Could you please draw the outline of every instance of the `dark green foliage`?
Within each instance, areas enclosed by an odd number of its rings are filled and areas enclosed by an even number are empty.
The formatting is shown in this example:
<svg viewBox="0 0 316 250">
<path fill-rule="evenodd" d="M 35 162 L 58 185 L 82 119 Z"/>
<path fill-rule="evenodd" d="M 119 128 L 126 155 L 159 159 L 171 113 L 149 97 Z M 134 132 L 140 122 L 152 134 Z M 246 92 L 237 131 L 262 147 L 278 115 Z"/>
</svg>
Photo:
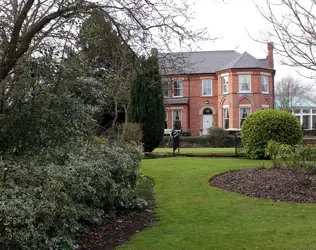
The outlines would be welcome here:
<svg viewBox="0 0 316 250">
<path fill-rule="evenodd" d="M 182 136 L 180 138 L 180 147 L 185 148 L 196 148 L 215 147 L 234 147 L 235 138 L 234 137 L 229 135 L 221 136 L 216 136 L 212 135 L 214 136 L 190 136 L 192 137 Z M 164 148 L 168 148 L 172 147 L 172 137 L 168 136 L 165 136 L 161 142 L 159 146 L 160 147 Z"/>
<path fill-rule="evenodd" d="M 290 113 L 285 111 L 273 110 L 262 110 L 254 113 L 248 116 L 244 122 L 241 129 L 242 143 L 246 153 L 251 158 L 260 158 L 264 157 L 264 152 L 267 145 L 268 141 L 272 139 L 279 143 L 285 144 L 294 145 L 298 143 L 302 140 L 302 130 L 298 120 L 295 116 Z"/>
<path fill-rule="evenodd" d="M 101 81 L 106 91 L 103 97 L 105 101 L 102 111 L 94 116 L 100 125 L 99 130 L 105 131 L 109 128 L 114 129 L 119 122 L 125 121 L 126 117 L 125 115 L 129 101 L 132 78 L 134 71 L 134 67 L 135 63 L 134 59 L 134 55 L 126 44 L 121 39 L 106 15 L 101 12 L 95 12 L 87 19 L 83 23 L 81 27 L 78 42 L 82 50 L 79 54 L 83 55 L 86 62 L 89 66 L 89 76 L 90 76 Z"/>
<path fill-rule="evenodd" d="M 8 172 L 7 180 L 4 186 L 0 186 L 1 201 L 0 206 L 0 249 L 61 249 L 66 246 L 73 246 L 76 234 L 84 232 L 93 226 L 101 225 L 106 215 L 114 213 L 119 208 L 141 208 L 147 205 L 145 201 L 137 198 L 136 184 L 138 179 L 140 163 L 143 155 L 141 147 L 133 144 L 122 147 L 108 147 L 102 143 L 87 144 L 77 152 L 68 154 L 59 164 L 51 153 L 29 159 L 15 158 L 12 162 L 6 161 Z M 2 164 L 0 170 L 4 169 Z"/>
<path fill-rule="evenodd" d="M 21 154 L 27 151 L 31 151 L 35 152 L 42 148 L 55 147 L 59 147 L 79 140 L 91 131 L 94 125 L 94 121 L 92 120 L 90 107 L 83 104 L 79 98 L 69 98 L 68 92 L 57 94 L 47 91 L 43 91 L 35 96 L 32 101 L 21 102 L 19 106 L 14 107 L 8 112 L 0 118 L 0 124 L 1 128 L 0 135 L 0 150 L 3 152 L 13 152 Z"/>
<path fill-rule="evenodd" d="M 128 118 L 130 122 L 142 124 L 144 150 L 147 152 L 152 152 L 159 144 L 163 137 L 164 132 L 165 110 L 163 100 L 161 77 L 159 73 L 158 62 L 156 57 L 151 57 L 144 61 L 140 72 L 134 81 L 132 86 L 130 103 L 128 111 Z"/>
<path fill-rule="evenodd" d="M 112 24 L 107 20 L 105 15 L 101 12 L 95 12 L 87 19 L 83 23 L 80 30 L 79 39 L 79 44 L 82 48 L 82 52 L 86 55 L 91 65 L 97 69 L 101 68 L 103 69 L 120 70 L 123 65 L 132 65 L 132 58 L 128 48 L 121 40 L 116 32 L 113 28 Z M 129 57 L 125 55 L 129 53 Z M 122 56 L 126 56 L 123 59 Z"/>
<path fill-rule="evenodd" d="M 25 64 L 27 66 L 19 71 L 21 79 L 12 79 L 12 90 L 6 102 L 3 102 L 3 109 L 0 116 L 0 151 L 6 153 L 12 152 L 21 154 L 27 151 L 37 154 L 40 149 L 47 148 L 52 148 L 59 147 L 79 142 L 87 135 L 92 132 L 96 124 L 93 115 L 104 105 L 102 99 L 105 91 L 101 83 L 95 80 L 80 76 L 82 68 L 78 57 L 73 56 L 62 62 L 58 70 L 57 62 L 52 59 L 50 55 L 31 60 Z"/>
</svg>

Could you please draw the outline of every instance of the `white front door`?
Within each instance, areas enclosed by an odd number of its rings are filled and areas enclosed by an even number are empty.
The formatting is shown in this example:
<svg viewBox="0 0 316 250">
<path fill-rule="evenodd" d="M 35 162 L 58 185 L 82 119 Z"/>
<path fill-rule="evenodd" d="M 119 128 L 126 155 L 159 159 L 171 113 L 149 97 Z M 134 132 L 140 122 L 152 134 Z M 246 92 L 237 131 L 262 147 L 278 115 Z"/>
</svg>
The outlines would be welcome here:
<svg viewBox="0 0 316 250">
<path fill-rule="evenodd" d="M 203 130 L 202 134 L 204 135 L 208 135 L 209 134 L 209 130 L 208 129 L 212 127 L 213 119 L 213 115 L 203 115 Z"/>
</svg>

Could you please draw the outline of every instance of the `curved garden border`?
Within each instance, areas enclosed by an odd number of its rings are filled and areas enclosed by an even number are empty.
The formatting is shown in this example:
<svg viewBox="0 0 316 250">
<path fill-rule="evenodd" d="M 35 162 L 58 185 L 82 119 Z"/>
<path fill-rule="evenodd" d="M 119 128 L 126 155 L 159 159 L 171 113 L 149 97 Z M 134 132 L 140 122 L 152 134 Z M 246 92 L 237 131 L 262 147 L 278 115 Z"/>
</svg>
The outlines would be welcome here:
<svg viewBox="0 0 316 250">
<path fill-rule="evenodd" d="M 277 201 L 281 201 L 305 203 L 316 203 L 316 176 L 306 172 L 296 170 L 280 168 L 254 168 L 256 169 L 237 170 L 220 174 L 211 178 L 209 182 L 212 186 L 224 189 L 228 191 L 235 192 L 247 196 L 259 198 L 270 199 Z"/>
</svg>

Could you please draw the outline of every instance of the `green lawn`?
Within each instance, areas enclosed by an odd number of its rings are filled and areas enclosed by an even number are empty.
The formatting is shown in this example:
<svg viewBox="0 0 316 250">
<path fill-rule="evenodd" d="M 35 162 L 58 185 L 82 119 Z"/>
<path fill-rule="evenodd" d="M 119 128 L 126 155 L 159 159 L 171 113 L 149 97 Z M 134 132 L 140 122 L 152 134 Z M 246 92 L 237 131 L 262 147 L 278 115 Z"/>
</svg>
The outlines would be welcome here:
<svg viewBox="0 0 316 250">
<path fill-rule="evenodd" d="M 246 197 L 209 186 L 208 182 L 209 178 L 215 175 L 232 169 L 251 168 L 262 165 L 263 161 L 235 159 L 183 158 L 167 158 L 143 161 L 142 172 L 156 181 L 154 189 L 157 208 L 155 210 L 156 216 L 160 219 L 153 226 L 135 235 L 130 242 L 124 245 L 121 249 L 145 250 L 150 249 L 164 250 L 193 249 L 201 250 L 206 249 L 316 249 L 316 205 L 280 202 Z M 265 165 L 270 164 L 266 160 Z"/>
<path fill-rule="evenodd" d="M 180 153 L 187 153 L 204 154 L 235 154 L 235 148 L 180 148 Z M 152 152 L 157 153 L 163 153 L 167 152 L 172 153 L 174 149 L 170 148 L 157 148 Z M 176 154 L 178 151 L 179 150 L 176 150 Z"/>
</svg>

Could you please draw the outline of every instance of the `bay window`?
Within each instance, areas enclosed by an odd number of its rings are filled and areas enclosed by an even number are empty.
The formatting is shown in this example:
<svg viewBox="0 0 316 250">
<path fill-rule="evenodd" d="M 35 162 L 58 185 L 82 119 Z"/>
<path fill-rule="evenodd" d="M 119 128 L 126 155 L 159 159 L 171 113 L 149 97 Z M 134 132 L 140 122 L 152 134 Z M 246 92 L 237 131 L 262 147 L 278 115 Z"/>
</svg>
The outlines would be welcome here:
<svg viewBox="0 0 316 250">
<path fill-rule="evenodd" d="M 173 110 L 172 113 L 172 120 L 173 128 L 176 129 L 181 129 L 182 125 L 182 110 Z"/>
<path fill-rule="evenodd" d="M 222 79 L 222 93 L 224 94 L 228 93 L 228 84 L 229 84 L 228 80 L 228 76 L 223 76 Z"/>
<path fill-rule="evenodd" d="M 240 128 L 241 128 L 244 121 L 251 112 L 251 108 L 249 107 L 240 107 L 239 110 L 239 120 Z"/>
<path fill-rule="evenodd" d="M 239 80 L 239 92 L 251 92 L 251 75 L 246 74 L 242 74 L 238 76 Z"/>
<path fill-rule="evenodd" d="M 223 108 L 223 128 L 225 129 L 229 129 L 229 112 L 228 108 Z"/>
<path fill-rule="evenodd" d="M 268 88 L 269 76 L 267 75 L 262 75 L 261 78 L 261 87 L 262 93 L 268 93 Z"/>
</svg>

